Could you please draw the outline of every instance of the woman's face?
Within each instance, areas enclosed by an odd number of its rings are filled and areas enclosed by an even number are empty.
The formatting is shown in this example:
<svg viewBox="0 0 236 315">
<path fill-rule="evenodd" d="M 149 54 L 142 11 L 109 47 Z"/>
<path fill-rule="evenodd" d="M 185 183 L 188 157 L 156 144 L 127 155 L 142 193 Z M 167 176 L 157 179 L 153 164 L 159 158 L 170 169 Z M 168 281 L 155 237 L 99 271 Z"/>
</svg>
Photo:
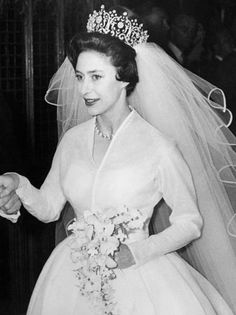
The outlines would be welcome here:
<svg viewBox="0 0 236 315">
<path fill-rule="evenodd" d="M 111 63 L 110 58 L 103 54 L 95 51 L 85 51 L 79 55 L 76 67 L 76 76 L 78 80 L 78 87 L 88 109 L 89 114 L 93 116 L 98 115 L 104 114 L 110 112 L 125 98 L 126 94 L 125 86 L 126 88 L 127 83 L 119 81 L 116 78 L 117 72 L 115 67 Z"/>
</svg>

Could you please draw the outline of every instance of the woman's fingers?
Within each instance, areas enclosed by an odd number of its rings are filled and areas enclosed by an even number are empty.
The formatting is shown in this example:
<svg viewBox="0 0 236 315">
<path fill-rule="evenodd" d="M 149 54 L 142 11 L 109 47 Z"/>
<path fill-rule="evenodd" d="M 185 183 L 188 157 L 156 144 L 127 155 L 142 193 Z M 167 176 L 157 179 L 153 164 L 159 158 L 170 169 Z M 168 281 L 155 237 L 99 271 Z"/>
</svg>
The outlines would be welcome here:
<svg viewBox="0 0 236 315">
<path fill-rule="evenodd" d="M 7 214 L 11 214 L 15 213 L 19 210 L 21 206 L 21 202 L 19 198 L 16 193 L 14 193 L 11 198 L 4 206 L 5 209 Z"/>
<path fill-rule="evenodd" d="M 0 208 L 4 208 L 2 210 L 5 211 L 4 209 L 5 209 L 5 205 L 9 202 L 16 193 L 13 191 L 10 192 L 4 196 L 0 196 Z"/>
</svg>

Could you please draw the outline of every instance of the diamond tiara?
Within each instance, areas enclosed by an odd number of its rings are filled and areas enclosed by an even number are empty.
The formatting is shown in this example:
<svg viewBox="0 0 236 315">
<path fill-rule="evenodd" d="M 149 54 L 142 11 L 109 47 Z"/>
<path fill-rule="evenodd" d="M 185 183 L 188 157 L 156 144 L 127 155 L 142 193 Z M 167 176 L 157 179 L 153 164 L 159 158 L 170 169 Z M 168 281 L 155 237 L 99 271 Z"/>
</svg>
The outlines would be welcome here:
<svg viewBox="0 0 236 315">
<path fill-rule="evenodd" d="M 110 35 L 118 38 L 123 41 L 130 46 L 133 47 L 138 44 L 147 42 L 149 36 L 147 31 L 143 29 L 143 24 L 138 24 L 137 19 L 129 19 L 127 12 L 125 12 L 121 15 L 117 14 L 116 10 L 106 11 L 104 5 L 101 5 L 100 11 L 94 10 L 92 14 L 90 14 L 88 19 L 87 26 L 87 33 L 93 32 L 97 32 L 105 34 L 110 34 Z"/>
</svg>

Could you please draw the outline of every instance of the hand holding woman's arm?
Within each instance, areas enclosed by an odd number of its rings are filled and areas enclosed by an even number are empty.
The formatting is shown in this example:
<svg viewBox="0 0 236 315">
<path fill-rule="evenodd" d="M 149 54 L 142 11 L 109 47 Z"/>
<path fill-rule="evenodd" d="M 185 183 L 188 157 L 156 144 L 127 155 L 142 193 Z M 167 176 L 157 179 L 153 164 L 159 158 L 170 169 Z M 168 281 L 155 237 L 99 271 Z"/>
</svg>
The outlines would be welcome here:
<svg viewBox="0 0 236 315">
<path fill-rule="evenodd" d="M 13 173 L 7 173 L 1 176 L 0 177 L 0 215 L 14 222 L 16 222 L 19 215 L 19 210 L 21 202 L 26 210 L 41 221 L 45 222 L 49 222 L 57 220 L 65 202 L 65 197 L 61 188 L 60 175 L 61 147 L 60 144 L 54 156 L 51 168 L 42 186 L 38 189 L 32 185 L 26 177 Z"/>
<path fill-rule="evenodd" d="M 8 179 L 9 183 L 8 186 L 10 187 L 4 192 L 7 194 L 9 193 L 9 189 L 15 191 L 17 195 L 20 199 L 24 207 L 30 214 L 34 216 L 41 221 L 46 223 L 54 221 L 58 219 L 61 211 L 66 201 L 64 193 L 61 184 L 61 163 L 63 147 L 63 139 L 59 145 L 54 155 L 51 167 L 47 176 L 43 183 L 39 189 L 33 186 L 27 178 L 23 176 L 12 173 L 8 173 L 13 177 L 10 179 Z"/>
<path fill-rule="evenodd" d="M 18 188 L 19 184 L 19 178 L 17 174 L 11 173 L 12 174 L 7 174 L 0 176 L 0 210 L 1 210 L 3 214 L 10 215 L 14 214 L 18 212 L 21 206 L 21 202 L 20 199 L 16 193 L 16 189 Z"/>
</svg>

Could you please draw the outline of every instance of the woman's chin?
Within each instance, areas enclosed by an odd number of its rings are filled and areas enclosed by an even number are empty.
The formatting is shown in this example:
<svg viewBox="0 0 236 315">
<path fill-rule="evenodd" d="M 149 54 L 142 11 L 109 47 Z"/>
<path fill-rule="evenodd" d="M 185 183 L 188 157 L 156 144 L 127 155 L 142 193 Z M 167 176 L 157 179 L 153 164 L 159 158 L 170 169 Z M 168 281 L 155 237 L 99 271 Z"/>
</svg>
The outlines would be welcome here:
<svg viewBox="0 0 236 315">
<path fill-rule="evenodd" d="M 100 115 L 105 113 L 104 108 L 103 110 L 97 106 L 93 105 L 94 106 L 87 106 L 87 110 L 89 115 L 94 116 Z"/>
<path fill-rule="evenodd" d="M 89 115 L 94 116 L 101 114 L 100 113 L 98 109 L 94 106 L 87 106 L 87 110 Z"/>
</svg>

